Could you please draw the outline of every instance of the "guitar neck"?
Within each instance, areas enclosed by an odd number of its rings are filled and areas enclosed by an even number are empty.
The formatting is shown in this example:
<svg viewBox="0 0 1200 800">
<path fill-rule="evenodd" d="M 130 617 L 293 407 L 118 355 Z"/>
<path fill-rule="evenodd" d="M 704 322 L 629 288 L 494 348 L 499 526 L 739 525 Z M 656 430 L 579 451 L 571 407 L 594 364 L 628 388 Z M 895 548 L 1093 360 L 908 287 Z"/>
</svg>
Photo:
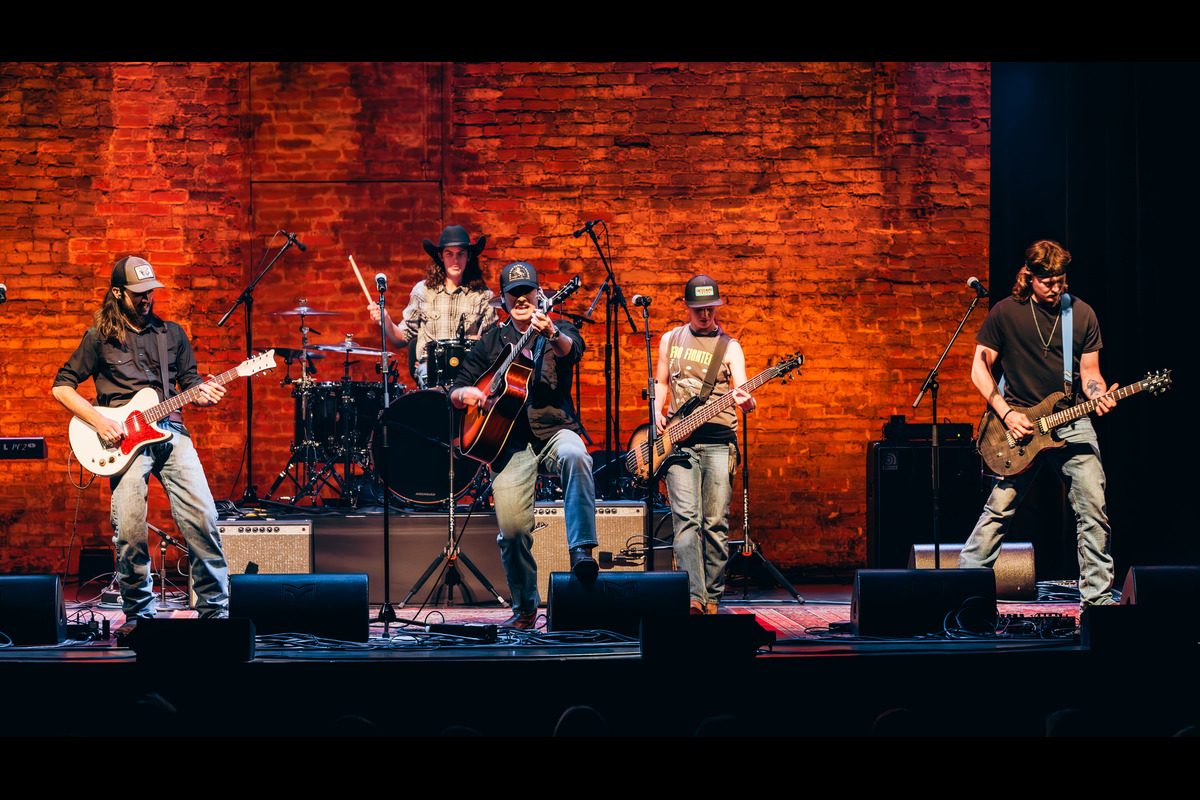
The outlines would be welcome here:
<svg viewBox="0 0 1200 800">
<path fill-rule="evenodd" d="M 1047 429 L 1051 430 L 1080 418 L 1094 411 L 1100 400 L 1104 397 L 1111 397 L 1119 400 L 1137 393 L 1145 388 L 1143 380 L 1138 382 L 1125 386 L 1105 395 L 1088 400 L 1064 410 L 1045 417 Z"/>
<path fill-rule="evenodd" d="M 734 404 L 734 390 L 731 390 L 713 402 L 704 406 L 686 417 L 668 426 L 672 441 L 682 441 L 696 431 L 700 426 L 714 418 Z M 737 388 L 747 391 L 752 392 L 776 376 L 777 372 L 775 368 L 768 368 Z"/>
<path fill-rule="evenodd" d="M 147 422 L 154 423 L 166 417 L 170 414 L 197 400 L 200 396 L 199 388 L 201 384 L 197 384 L 189 389 L 171 397 L 143 412 L 143 417 Z M 213 379 L 205 382 L 220 385 L 227 384 L 239 375 L 236 367 L 219 374 Z"/>
</svg>

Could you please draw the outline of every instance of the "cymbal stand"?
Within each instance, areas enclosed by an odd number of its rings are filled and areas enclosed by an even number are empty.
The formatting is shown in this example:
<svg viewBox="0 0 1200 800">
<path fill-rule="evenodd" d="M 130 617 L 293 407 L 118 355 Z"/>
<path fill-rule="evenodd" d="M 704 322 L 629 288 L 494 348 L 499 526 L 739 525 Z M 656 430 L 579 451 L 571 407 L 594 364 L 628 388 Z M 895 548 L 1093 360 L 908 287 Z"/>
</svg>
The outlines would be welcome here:
<svg viewBox="0 0 1200 800">
<path fill-rule="evenodd" d="M 301 314 L 299 330 L 301 335 L 300 361 L 300 379 L 292 382 L 290 376 L 291 361 L 287 361 L 288 372 L 281 384 L 286 385 L 290 382 L 299 388 L 293 390 L 293 394 L 300 401 L 299 416 L 296 427 L 300 441 L 293 443 L 291 456 L 263 499 L 271 499 L 285 479 L 290 479 L 298 492 L 292 499 L 291 505 L 296 505 L 305 497 L 311 496 L 315 503 L 316 497 L 315 487 L 322 484 L 314 474 L 317 464 L 322 462 L 322 446 L 314 440 L 311 398 L 315 383 L 309 375 L 310 358 L 308 344 L 308 333 L 319 333 L 306 326 L 305 315 Z M 299 475 L 303 477 L 303 482 L 291 473 L 294 466 Z M 298 301 L 301 308 L 306 306 L 306 299 L 302 298 Z"/>
</svg>

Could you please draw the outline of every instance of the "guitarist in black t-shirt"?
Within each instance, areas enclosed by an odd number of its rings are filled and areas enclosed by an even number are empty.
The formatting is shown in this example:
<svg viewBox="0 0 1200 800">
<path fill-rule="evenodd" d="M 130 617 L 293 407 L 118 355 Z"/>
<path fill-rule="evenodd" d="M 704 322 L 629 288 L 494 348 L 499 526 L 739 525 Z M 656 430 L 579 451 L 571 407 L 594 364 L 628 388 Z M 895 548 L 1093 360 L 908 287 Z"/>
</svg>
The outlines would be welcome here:
<svg viewBox="0 0 1200 800">
<path fill-rule="evenodd" d="M 971 379 L 996 417 L 987 424 L 1001 424 L 1018 441 L 1034 436 L 1036 423 L 1026 411 L 1056 392 L 1065 392 L 1064 405 L 1074 398 L 1095 400 L 1095 414 L 1104 415 L 1117 404 L 1099 369 L 1099 353 L 1103 343 L 1094 309 L 1078 298 L 1067 297 L 1067 268 L 1072 255 L 1057 242 L 1043 239 L 1029 246 L 1010 296 L 994 305 L 979 331 Z M 1052 435 L 1066 445 L 1045 450 L 1029 469 L 997 479 L 981 514 L 960 555 L 959 567 L 992 567 L 998 557 L 1002 539 L 1024 495 L 1042 464 L 1049 464 L 1065 479 L 1077 522 L 1080 597 L 1082 606 L 1111 604 L 1114 569 L 1109 549 L 1111 533 L 1105 502 L 1105 480 L 1096 433 L 1087 415 L 1055 430 Z M 1064 334 L 1071 337 L 1071 365 L 1066 369 L 1064 364 Z"/>
</svg>

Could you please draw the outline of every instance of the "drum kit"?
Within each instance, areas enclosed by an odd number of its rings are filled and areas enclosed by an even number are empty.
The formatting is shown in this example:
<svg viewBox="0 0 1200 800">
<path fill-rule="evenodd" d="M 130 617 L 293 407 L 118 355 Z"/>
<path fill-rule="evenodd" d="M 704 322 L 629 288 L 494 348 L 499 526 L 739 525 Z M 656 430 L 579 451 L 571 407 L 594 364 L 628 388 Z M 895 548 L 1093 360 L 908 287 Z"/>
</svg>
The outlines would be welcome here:
<svg viewBox="0 0 1200 800">
<path fill-rule="evenodd" d="M 299 316 L 300 348 L 275 347 L 287 366 L 281 385 L 290 385 L 295 407 L 291 458 L 278 475 L 265 499 L 271 499 L 287 480 L 295 490 L 291 497 L 279 497 L 297 506 L 306 500 L 331 506 L 351 506 L 380 501 L 382 489 L 391 493 L 391 500 L 414 507 L 438 507 L 475 489 L 473 503 L 485 502 L 486 487 L 479 477 L 481 464 L 454 451 L 453 481 L 450 476 L 451 407 L 447 399 L 449 389 L 474 341 L 466 338 L 432 341 L 426 347 L 427 373 L 417 383 L 419 389 L 411 391 L 400 381 L 393 353 L 358 345 L 349 333 L 339 344 L 310 344 L 309 334 L 320 334 L 306 324 L 309 317 L 338 315 L 342 312 L 316 310 L 301 299 L 296 307 L 272 313 L 276 316 Z M 383 381 L 352 381 L 351 366 L 358 358 L 375 359 L 378 374 L 387 363 L 387 401 L 385 405 Z M 342 367 L 341 380 L 315 381 L 314 360 L 338 357 Z M 382 448 L 382 426 L 388 427 L 388 448 Z M 299 377 L 292 377 L 292 364 L 298 364 Z M 338 497 L 330 498 L 326 489 L 332 489 Z M 387 476 L 386 487 L 380 474 Z"/>
</svg>

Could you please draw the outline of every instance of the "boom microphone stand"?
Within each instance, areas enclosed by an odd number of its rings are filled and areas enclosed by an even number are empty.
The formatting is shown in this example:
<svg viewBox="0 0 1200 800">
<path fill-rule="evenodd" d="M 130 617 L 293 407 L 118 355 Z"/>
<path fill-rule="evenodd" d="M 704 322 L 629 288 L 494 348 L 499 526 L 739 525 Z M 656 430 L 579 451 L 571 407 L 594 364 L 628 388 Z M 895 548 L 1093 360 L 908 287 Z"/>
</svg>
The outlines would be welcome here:
<svg viewBox="0 0 1200 800">
<path fill-rule="evenodd" d="M 931 443 L 932 527 L 934 550 L 934 569 L 940 569 L 940 460 L 937 403 L 939 386 L 937 378 L 941 364 L 961 332 L 967 320 L 982 297 L 987 296 L 987 291 L 977 278 L 973 277 L 967 280 L 967 286 L 975 289 L 976 293 L 958 326 L 936 363 L 928 374 L 912 406 L 914 408 L 918 407 L 926 391 L 930 391 L 932 416 Z"/>
<path fill-rule="evenodd" d="M 247 358 L 252 357 L 252 324 L 253 292 L 256 286 L 272 267 L 294 243 L 303 253 L 307 249 L 294 234 L 280 230 L 277 234 L 283 234 L 287 241 L 263 269 L 242 291 L 233 304 L 217 323 L 217 327 L 222 327 L 239 305 L 245 305 L 245 345 Z M 246 428 L 245 441 L 246 463 L 246 487 L 241 501 L 252 504 L 258 500 L 256 488 L 252 482 L 252 459 L 253 381 L 246 381 Z"/>
<path fill-rule="evenodd" d="M 619 420 L 620 394 L 620 363 L 619 336 L 615 310 L 619 307 L 624 310 L 632 332 L 637 333 L 638 329 L 630 312 L 622 290 L 593 230 L 596 224 L 603 225 L 607 237 L 607 227 L 603 220 L 595 220 L 586 224 L 573 234 L 577 236 L 585 232 L 589 235 L 607 272 L 607 276 L 584 317 L 590 317 L 602 293 L 606 298 L 605 333 L 605 417 L 606 425 L 604 447 L 609 464 L 613 461 L 613 446 L 619 447 L 621 431 Z M 612 470 L 606 470 L 604 491 L 597 490 L 598 496 L 609 497 L 615 480 Z"/>
</svg>

